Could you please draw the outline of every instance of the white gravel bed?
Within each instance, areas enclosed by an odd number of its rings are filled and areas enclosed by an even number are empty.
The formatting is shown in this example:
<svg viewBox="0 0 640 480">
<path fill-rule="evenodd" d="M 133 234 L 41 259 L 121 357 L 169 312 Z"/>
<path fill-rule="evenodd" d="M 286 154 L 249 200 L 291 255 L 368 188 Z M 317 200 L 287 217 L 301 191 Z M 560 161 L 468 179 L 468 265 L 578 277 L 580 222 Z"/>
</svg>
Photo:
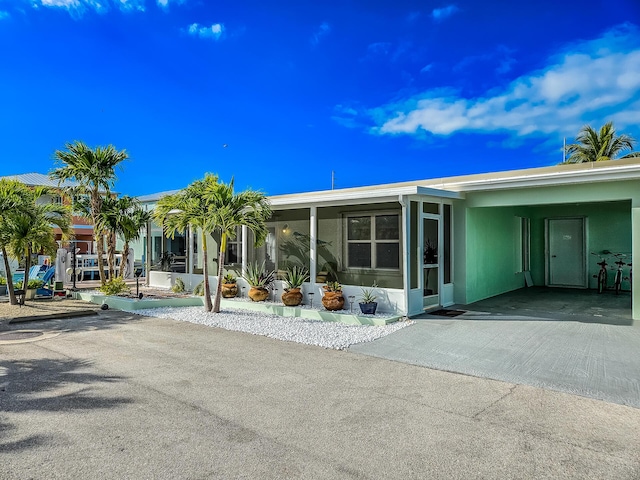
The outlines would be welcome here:
<svg viewBox="0 0 640 480">
<path fill-rule="evenodd" d="M 341 350 L 358 343 L 369 342 L 387 335 L 415 323 L 412 321 L 401 321 L 383 326 L 353 325 L 294 317 L 285 317 L 244 310 L 225 308 L 219 313 L 211 313 L 204 311 L 203 307 L 162 307 L 158 308 L 137 310 L 129 312 L 149 317 L 166 318 L 265 336 L 276 339 Z"/>
</svg>

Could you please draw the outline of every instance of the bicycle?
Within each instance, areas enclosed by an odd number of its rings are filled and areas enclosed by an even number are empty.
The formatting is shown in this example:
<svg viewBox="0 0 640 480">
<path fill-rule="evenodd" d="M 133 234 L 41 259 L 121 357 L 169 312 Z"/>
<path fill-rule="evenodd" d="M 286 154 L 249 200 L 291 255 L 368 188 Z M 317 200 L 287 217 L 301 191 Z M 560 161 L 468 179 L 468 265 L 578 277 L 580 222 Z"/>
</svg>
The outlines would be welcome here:
<svg viewBox="0 0 640 480">
<path fill-rule="evenodd" d="M 614 263 L 618 266 L 614 278 L 614 286 L 616 295 L 618 295 L 621 289 L 622 277 L 622 267 L 627 264 L 621 259 L 627 256 L 623 254 L 613 254 L 618 259 Z"/>
<path fill-rule="evenodd" d="M 606 288 L 607 284 L 607 278 L 608 274 L 607 269 L 608 264 L 607 263 L 606 258 L 602 257 L 598 254 L 591 252 L 591 254 L 597 256 L 601 261 L 596 263 L 601 267 L 599 273 L 592 277 L 597 278 L 597 289 L 599 294 L 604 292 Z"/>
</svg>

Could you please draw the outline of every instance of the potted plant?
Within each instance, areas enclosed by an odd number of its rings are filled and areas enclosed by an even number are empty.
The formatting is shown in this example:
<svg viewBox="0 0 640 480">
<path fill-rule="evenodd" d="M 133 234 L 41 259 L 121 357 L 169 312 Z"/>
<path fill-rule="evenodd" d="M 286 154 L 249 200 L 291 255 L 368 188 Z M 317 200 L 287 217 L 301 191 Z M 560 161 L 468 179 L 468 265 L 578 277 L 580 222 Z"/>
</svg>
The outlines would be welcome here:
<svg viewBox="0 0 640 480">
<path fill-rule="evenodd" d="M 267 299 L 269 295 L 269 289 L 272 285 L 275 279 L 275 271 L 265 271 L 265 263 L 264 261 L 259 265 L 256 263 L 250 263 L 247 267 L 244 278 L 251 287 L 248 293 L 249 298 L 254 302 L 263 301 Z"/>
<path fill-rule="evenodd" d="M 339 282 L 335 281 L 331 281 L 333 282 L 328 282 L 323 286 L 324 292 L 322 299 L 322 303 L 325 309 L 332 311 L 341 310 L 343 309 L 345 300 L 342 291 L 342 287 Z"/>
<path fill-rule="evenodd" d="M 281 298 L 285 306 L 299 306 L 302 302 L 303 296 L 301 292 L 302 283 L 309 279 L 309 272 L 304 266 L 295 266 L 286 270 L 284 280 L 285 288 Z"/>
<path fill-rule="evenodd" d="M 424 264 L 438 264 L 438 250 L 437 246 L 431 239 L 427 239 L 425 243 L 424 253 L 423 256 L 423 260 Z"/>
<path fill-rule="evenodd" d="M 236 297 L 238 292 L 237 281 L 236 277 L 229 271 L 223 278 L 221 289 L 221 293 L 223 298 L 232 298 Z"/>
<path fill-rule="evenodd" d="M 0 276 L 0 295 L 6 295 L 7 293 L 7 288 L 6 283 L 7 285 L 7 281 L 6 277 L 2 276 Z"/>
<path fill-rule="evenodd" d="M 359 304 L 362 313 L 365 314 L 374 315 L 376 311 L 377 307 L 376 297 L 373 293 L 377 286 L 374 282 L 373 288 L 369 289 L 362 288 L 362 292 L 361 301 Z"/>
<path fill-rule="evenodd" d="M 39 279 L 30 279 L 27 283 L 27 287 L 25 291 L 25 299 L 34 299 L 36 295 L 37 289 L 44 287 L 44 282 Z M 21 290 L 23 285 L 23 280 L 14 287 L 18 290 Z"/>
</svg>

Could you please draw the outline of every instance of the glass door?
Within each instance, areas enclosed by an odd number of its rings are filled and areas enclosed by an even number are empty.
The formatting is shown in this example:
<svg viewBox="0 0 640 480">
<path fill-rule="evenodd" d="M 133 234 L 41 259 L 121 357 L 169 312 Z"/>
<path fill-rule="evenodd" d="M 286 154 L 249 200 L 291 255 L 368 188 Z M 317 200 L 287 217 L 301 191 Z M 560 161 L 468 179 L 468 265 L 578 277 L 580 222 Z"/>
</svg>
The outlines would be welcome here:
<svg viewBox="0 0 640 480">
<path fill-rule="evenodd" d="M 440 305 L 439 290 L 440 283 L 439 260 L 439 220 L 436 218 L 427 218 L 423 217 L 423 247 L 422 270 L 423 304 L 423 308 L 426 309 Z"/>
</svg>

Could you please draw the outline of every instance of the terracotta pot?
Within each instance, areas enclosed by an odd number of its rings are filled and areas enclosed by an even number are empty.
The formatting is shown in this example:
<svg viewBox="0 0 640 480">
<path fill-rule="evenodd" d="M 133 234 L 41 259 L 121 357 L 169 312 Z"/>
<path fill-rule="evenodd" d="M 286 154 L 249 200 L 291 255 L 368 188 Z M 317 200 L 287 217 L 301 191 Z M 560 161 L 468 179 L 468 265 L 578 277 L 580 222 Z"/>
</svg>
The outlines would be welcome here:
<svg viewBox="0 0 640 480">
<path fill-rule="evenodd" d="M 325 291 L 325 292 L 322 298 L 322 303 L 326 310 L 335 311 L 343 309 L 345 300 L 343 296 L 342 292 L 335 292 Z"/>
<path fill-rule="evenodd" d="M 299 306 L 302 302 L 303 296 L 301 292 L 300 288 L 293 288 L 286 291 L 282 294 L 282 302 L 287 306 Z"/>
<path fill-rule="evenodd" d="M 248 293 L 249 298 L 253 301 L 256 302 L 263 301 L 267 299 L 269 295 L 269 290 L 265 288 L 261 287 L 251 287 Z"/>
<path fill-rule="evenodd" d="M 237 284 L 233 283 L 231 284 L 227 284 L 223 283 L 221 289 L 221 293 L 223 298 L 232 298 L 237 296 L 238 290 Z"/>
</svg>

